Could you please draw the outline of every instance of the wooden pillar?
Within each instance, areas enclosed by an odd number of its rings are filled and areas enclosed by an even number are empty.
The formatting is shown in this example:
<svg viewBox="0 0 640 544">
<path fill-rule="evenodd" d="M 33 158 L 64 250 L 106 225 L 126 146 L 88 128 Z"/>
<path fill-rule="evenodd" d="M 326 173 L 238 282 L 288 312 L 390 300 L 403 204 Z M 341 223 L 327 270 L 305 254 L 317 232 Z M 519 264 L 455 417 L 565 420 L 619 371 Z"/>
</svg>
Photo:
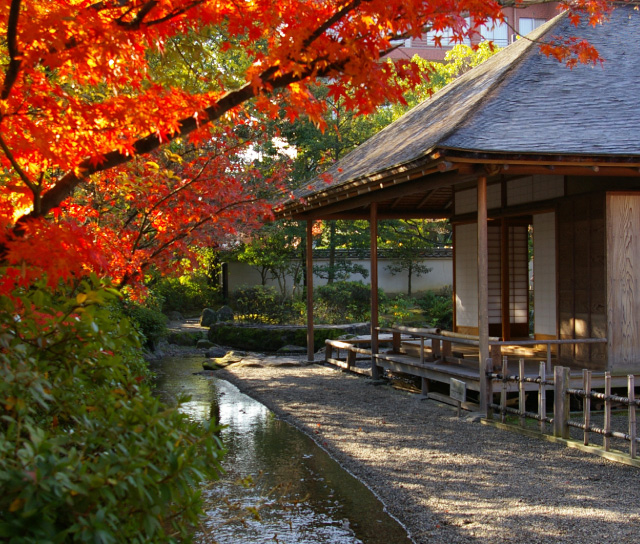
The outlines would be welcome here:
<svg viewBox="0 0 640 544">
<path fill-rule="evenodd" d="M 488 242 L 487 219 L 487 176 L 479 176 L 477 186 L 477 232 L 478 236 L 477 253 L 478 275 L 478 325 L 479 347 L 479 369 L 481 373 L 486 371 L 485 362 L 489 357 L 488 293 Z M 480 376 L 480 408 L 482 412 L 488 413 L 486 385 L 486 380 L 484 376 Z M 493 360 L 494 366 L 500 363 Z"/>
<path fill-rule="evenodd" d="M 378 286 L 378 277 L 377 238 L 378 234 L 377 215 L 377 203 L 373 202 L 370 208 L 370 265 L 371 269 L 370 273 L 371 281 L 371 348 L 372 353 L 371 364 L 371 375 L 372 379 L 379 379 L 378 367 L 376 363 L 376 356 L 378 352 L 378 325 L 379 321 Z"/>
<path fill-rule="evenodd" d="M 312 219 L 308 219 L 306 223 L 306 277 L 307 299 L 307 356 L 310 363 L 314 361 L 314 330 L 313 307 L 313 223 Z"/>
</svg>

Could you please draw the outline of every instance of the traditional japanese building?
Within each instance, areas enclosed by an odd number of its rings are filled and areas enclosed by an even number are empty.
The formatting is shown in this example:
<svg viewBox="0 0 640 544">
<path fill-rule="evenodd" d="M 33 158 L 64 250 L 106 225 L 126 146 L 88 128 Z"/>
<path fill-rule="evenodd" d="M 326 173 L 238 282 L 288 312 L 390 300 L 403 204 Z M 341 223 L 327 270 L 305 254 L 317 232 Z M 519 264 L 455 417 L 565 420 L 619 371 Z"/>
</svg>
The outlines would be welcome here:
<svg viewBox="0 0 640 544">
<path fill-rule="evenodd" d="M 454 228 L 454 332 L 478 335 L 481 359 L 489 356 L 489 336 L 510 339 L 567 340 L 558 346 L 557 360 L 578 368 L 640 373 L 640 109 L 634 94 L 640 87 L 640 13 L 631 6 L 622 6 L 602 25 L 593 27 L 583 23 L 577 28 L 562 14 L 535 30 L 530 39 L 518 40 L 478 67 L 470 71 L 360 146 L 328 171 L 333 182 L 318 181 L 281 207 L 277 215 L 312 221 L 316 219 L 369 218 L 373 224 L 384 218 L 450 218 Z M 542 54 L 537 42 L 555 36 L 584 38 L 594 45 L 604 59 L 603 64 L 579 64 L 572 69 Z M 533 296 L 529 302 L 529 261 L 533 257 Z M 596 339 L 602 343 L 578 343 L 578 339 Z"/>
</svg>

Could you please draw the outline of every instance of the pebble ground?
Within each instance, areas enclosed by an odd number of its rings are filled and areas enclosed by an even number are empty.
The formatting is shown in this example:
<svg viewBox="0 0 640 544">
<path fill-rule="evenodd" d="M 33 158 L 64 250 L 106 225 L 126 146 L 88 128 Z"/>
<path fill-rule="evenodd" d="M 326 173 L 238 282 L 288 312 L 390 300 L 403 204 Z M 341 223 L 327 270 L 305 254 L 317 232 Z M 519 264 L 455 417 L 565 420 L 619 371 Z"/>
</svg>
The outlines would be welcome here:
<svg viewBox="0 0 640 544">
<path fill-rule="evenodd" d="M 405 526 L 414 542 L 421 544 L 509 543 L 640 544 L 640 469 L 616 463 L 553 443 L 484 425 L 469 418 L 458 418 L 455 409 L 385 385 L 374 385 L 371 380 L 347 374 L 320 365 L 296 366 L 294 360 L 254 356 L 218 372 L 220 377 L 227 379 L 312 437 L 347 469 L 369 486 L 381 499 L 389 512 Z"/>
</svg>

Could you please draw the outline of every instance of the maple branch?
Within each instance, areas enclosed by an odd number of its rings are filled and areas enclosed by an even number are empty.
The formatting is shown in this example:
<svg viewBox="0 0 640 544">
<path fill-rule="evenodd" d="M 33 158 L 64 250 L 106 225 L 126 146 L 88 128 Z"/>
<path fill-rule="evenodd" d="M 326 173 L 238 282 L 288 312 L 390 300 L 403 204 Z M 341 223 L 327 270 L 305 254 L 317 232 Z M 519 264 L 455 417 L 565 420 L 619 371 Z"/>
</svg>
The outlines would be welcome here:
<svg viewBox="0 0 640 544">
<path fill-rule="evenodd" d="M 343 18 L 349 13 L 357 8 L 361 4 L 363 0 L 358 0 L 353 0 L 351 3 L 347 4 L 314 30 L 302 43 L 302 51 L 304 51 L 319 37 L 332 26 Z M 371 1 L 369 0 L 364 0 L 365 1 Z"/>
<path fill-rule="evenodd" d="M 132 247 L 132 251 L 135 251 L 139 246 L 139 244 L 145 232 L 149 232 L 147 228 L 149 215 L 161 205 L 182 190 L 196 182 L 201 176 L 214 157 L 210 157 L 205 163 L 197 174 L 188 182 L 184 185 L 177 188 L 170 192 L 157 202 L 149 209 L 144 213 L 136 239 Z"/>
<path fill-rule="evenodd" d="M 21 0 L 12 0 L 7 28 L 7 38 L 10 60 L 8 68 L 5 74 L 5 79 L 0 97 L 3 101 L 7 99 L 16 80 L 20 70 L 21 58 L 17 43 L 17 28 L 20 11 Z"/>
<path fill-rule="evenodd" d="M 232 203 L 217 210 L 215 214 L 211 214 L 197 222 L 186 230 L 180 233 L 164 243 L 151 253 L 148 259 L 139 265 L 140 270 L 144 270 L 157 256 L 166 250 L 172 245 L 178 241 L 183 239 L 193 232 L 193 231 L 198 229 L 218 215 L 230 209 L 258 202 L 261 199 L 255 198 L 251 198 L 241 201 Z M 126 285 L 131 277 L 131 275 L 127 271 L 123 276 L 118 285 L 119 289 Z"/>
<path fill-rule="evenodd" d="M 128 22 L 124 22 L 123 19 L 135 10 L 135 6 L 130 7 L 123 15 L 116 19 L 117 24 L 126 28 L 130 28 L 135 29 L 139 28 L 143 21 L 146 16 L 157 6 L 158 2 L 157 0 L 151 0 L 142 6 L 137 14 L 132 20 Z"/>
<path fill-rule="evenodd" d="M 38 196 L 40 192 L 40 188 L 35 185 L 29 178 L 21 167 L 17 162 L 14 157 L 11 151 L 6 144 L 0 133 L 0 147 L 3 151 L 10 162 L 14 169 L 18 174 L 21 179 L 29 189 L 33 192 L 34 196 L 34 209 L 37 207 L 36 202 Z"/>
<path fill-rule="evenodd" d="M 54 186 L 42 195 L 40 209 L 37 213 L 35 210 L 19 219 L 16 226 L 29 219 L 44 216 L 70 196 L 76 187 L 92 174 L 98 173 L 129 162 L 136 156 L 144 155 L 177 138 L 186 136 L 200 127 L 218 120 L 231 110 L 258 95 L 260 91 L 251 83 L 246 83 L 243 87 L 225 94 L 215 103 L 205 109 L 206 118 L 197 120 L 191 116 L 179 121 L 180 129 L 173 134 L 161 136 L 154 133 L 139 139 L 133 145 L 134 153 L 128 154 L 115 150 L 104 155 L 98 164 L 93 156 L 80 161 L 79 165 L 59 179 Z M 318 70 L 312 65 L 298 75 L 292 72 L 276 76 L 279 66 L 270 67 L 261 74 L 263 85 L 271 90 L 285 88 L 312 75 L 323 77 L 336 70 L 343 69 L 346 59 L 335 63 Z"/>
</svg>

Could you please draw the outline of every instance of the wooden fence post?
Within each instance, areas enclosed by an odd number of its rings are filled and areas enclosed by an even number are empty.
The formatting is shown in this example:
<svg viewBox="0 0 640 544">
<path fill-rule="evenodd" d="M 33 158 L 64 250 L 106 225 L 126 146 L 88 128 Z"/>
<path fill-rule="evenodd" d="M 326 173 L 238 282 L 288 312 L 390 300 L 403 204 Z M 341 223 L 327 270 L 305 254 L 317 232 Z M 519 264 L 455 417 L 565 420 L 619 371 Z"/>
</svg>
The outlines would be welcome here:
<svg viewBox="0 0 640 544">
<path fill-rule="evenodd" d="M 569 414 L 569 404 L 566 392 L 569 385 L 569 368 L 557 366 L 554 369 L 554 436 L 564 438 L 569 438 L 569 428 L 568 424 Z"/>
<path fill-rule="evenodd" d="M 628 375 L 628 397 L 630 402 L 629 409 L 629 425 L 630 447 L 630 456 L 633 460 L 637 454 L 637 444 L 636 439 L 637 435 L 636 416 L 635 393 L 635 382 L 634 375 Z"/>
<path fill-rule="evenodd" d="M 539 366 L 539 374 L 540 380 L 538 396 L 538 408 L 540 431 L 542 433 L 546 432 L 546 371 L 546 364 L 542 361 Z"/>
<path fill-rule="evenodd" d="M 611 444 L 611 440 L 610 436 L 612 423 L 611 414 L 612 403 L 611 396 L 611 372 L 605 372 L 605 397 L 604 420 L 604 431 L 603 446 L 606 451 L 610 451 Z"/>
<path fill-rule="evenodd" d="M 591 418 L 591 396 L 590 398 L 591 390 L 591 371 L 583 368 L 583 388 L 585 391 L 586 395 L 583 402 L 583 412 L 585 429 L 584 430 L 584 437 L 583 442 L 585 446 L 589 444 L 590 435 L 589 431 Z"/>
<path fill-rule="evenodd" d="M 506 411 L 507 401 L 508 383 L 507 379 L 508 375 L 508 357 L 503 355 L 501 372 L 502 374 L 502 382 L 500 403 L 501 413 L 501 422 L 506 424 Z"/>
<path fill-rule="evenodd" d="M 519 380 L 518 384 L 519 390 L 519 400 L 520 422 L 520 426 L 524 428 L 526 425 L 526 415 L 525 417 L 526 406 L 525 377 L 525 362 L 524 358 L 519 358 Z"/>
</svg>

